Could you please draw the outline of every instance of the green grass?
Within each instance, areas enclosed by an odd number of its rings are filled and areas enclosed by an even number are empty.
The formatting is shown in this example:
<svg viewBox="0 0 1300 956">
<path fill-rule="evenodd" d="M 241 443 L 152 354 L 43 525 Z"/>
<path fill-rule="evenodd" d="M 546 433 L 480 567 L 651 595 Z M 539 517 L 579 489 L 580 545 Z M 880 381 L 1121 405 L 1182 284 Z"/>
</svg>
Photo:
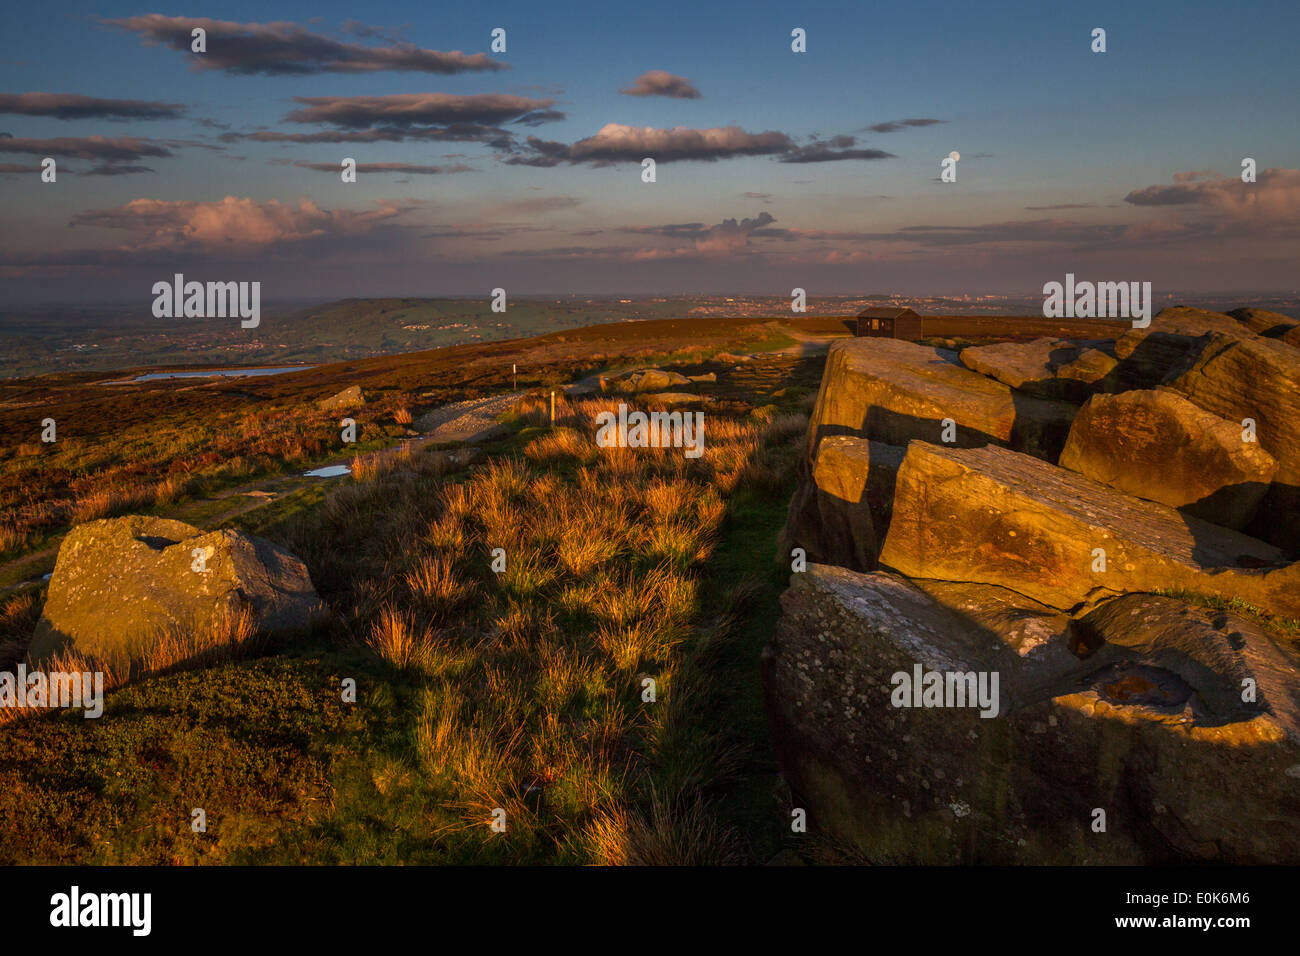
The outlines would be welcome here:
<svg viewBox="0 0 1300 956">
<path fill-rule="evenodd" d="M 1158 589 L 1151 592 L 1158 595 L 1172 598 L 1197 606 L 1233 612 L 1254 622 L 1275 637 L 1300 642 L 1300 620 L 1278 617 L 1238 597 L 1230 598 L 1202 593 L 1179 588 L 1172 589 Z"/>
<path fill-rule="evenodd" d="M 789 826 L 789 808 L 778 785 L 779 772 L 770 744 L 759 669 L 759 655 L 770 634 L 772 622 L 780 616 L 779 595 L 788 583 L 788 565 L 775 561 L 778 538 L 786 519 L 788 501 L 795 488 L 792 481 L 778 495 L 761 495 L 744 488 L 729 503 L 726 533 L 710 564 L 708 590 L 726 594 L 729 582 L 743 582 L 738 595 L 744 597 L 732 610 L 735 617 L 730 633 L 711 659 L 698 662 L 713 673 L 716 695 L 709 708 L 699 710 L 694 716 L 700 723 L 728 728 L 727 745 L 743 754 L 733 781 L 720 792 L 718 813 L 745 836 L 748 862 L 765 862 L 796 843 Z"/>
<path fill-rule="evenodd" d="M 89 720 L 71 711 L 5 725 L 0 766 L 0 861 L 7 863 L 155 863 L 237 862 L 253 848 L 273 842 L 286 822 L 323 812 L 329 803 L 328 771 L 334 760 L 360 745 L 367 725 L 378 719 L 373 709 L 344 705 L 338 690 L 340 675 L 354 673 L 363 661 L 327 663 L 319 656 L 286 656 L 240 662 L 148 680 L 108 695 L 103 717 Z M 206 810 L 208 831 L 202 835 L 191 831 L 192 809 Z"/>
</svg>

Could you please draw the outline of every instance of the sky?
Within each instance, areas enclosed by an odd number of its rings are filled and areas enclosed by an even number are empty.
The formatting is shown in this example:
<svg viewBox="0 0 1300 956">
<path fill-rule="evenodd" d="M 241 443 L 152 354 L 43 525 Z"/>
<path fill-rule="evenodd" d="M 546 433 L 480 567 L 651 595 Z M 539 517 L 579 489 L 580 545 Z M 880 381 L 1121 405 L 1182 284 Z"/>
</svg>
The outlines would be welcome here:
<svg viewBox="0 0 1300 956">
<path fill-rule="evenodd" d="M 1150 281 L 1160 291 L 1294 292 L 1300 251 L 1300 61 L 1294 56 L 1300 5 L 1177 3 L 601 3 L 225 3 L 196 8 L 127 4 L 12 5 L 0 41 L 0 303 L 147 300 L 157 280 L 261 281 L 263 300 L 372 296 L 612 294 L 616 295 L 749 294 L 1031 294 L 1068 273 L 1098 281 Z M 956 182 L 941 182 L 941 161 L 955 153 Z M 206 53 L 191 52 L 192 28 L 206 29 Z M 343 159 L 356 160 L 356 182 L 341 181 Z M 1241 182 L 1244 158 L 1255 159 L 1256 182 Z M 1106 52 L 1092 52 L 1094 28 L 1105 29 Z M 56 181 L 41 181 L 44 158 L 55 159 Z M 806 31 L 806 52 L 792 51 L 793 29 Z M 643 182 L 642 159 L 655 159 L 655 182 Z M 495 28 L 505 29 L 505 51 L 491 51 Z"/>
</svg>

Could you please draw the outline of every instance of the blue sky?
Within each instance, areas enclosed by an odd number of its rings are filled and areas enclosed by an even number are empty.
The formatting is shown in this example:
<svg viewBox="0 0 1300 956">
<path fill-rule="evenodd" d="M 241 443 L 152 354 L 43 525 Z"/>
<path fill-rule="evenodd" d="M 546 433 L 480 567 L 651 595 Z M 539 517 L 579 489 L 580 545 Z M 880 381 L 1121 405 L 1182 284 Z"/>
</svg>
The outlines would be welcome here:
<svg viewBox="0 0 1300 956">
<path fill-rule="evenodd" d="M 0 171 L 0 299 L 29 301 L 66 294 L 120 298 L 176 269 L 217 278 L 261 279 L 266 298 L 312 295 L 468 295 L 500 285 L 522 293 L 676 293 L 708 291 L 976 293 L 1033 291 L 1068 271 L 1183 290 L 1292 290 L 1300 238 L 1300 143 L 1297 136 L 1297 4 L 1098 3 L 954 5 L 749 3 L 689 4 L 340 4 L 224 4 L 193 8 L 114 4 L 9 10 L 0 48 L 0 135 Z M 329 136 L 368 125 L 287 120 L 307 96 L 335 108 L 410 96 L 511 97 L 536 106 L 536 126 L 496 118 L 496 133 L 441 140 L 434 122 L 415 137 L 376 134 L 369 142 L 262 142 L 247 136 Z M 266 32 L 290 31 L 305 52 L 294 73 L 243 48 L 234 67 L 194 69 L 196 53 L 142 43 L 149 14 L 237 23 L 228 39 L 213 31 L 208 55 Z M 489 58 L 507 69 L 335 71 L 310 53 L 317 37 L 363 51 L 408 43 L 423 51 L 487 53 L 493 27 L 507 29 L 508 49 Z M 37 93 L 180 105 L 175 118 L 66 117 L 24 96 Z M 657 183 L 643 184 L 634 154 L 660 130 L 704 131 L 739 130 L 707 135 L 742 147 L 658 159 Z M 158 144 L 166 154 L 116 160 L 78 156 L 68 143 L 96 136 Z M 698 98 L 624 94 L 647 70 L 673 74 L 700 91 Z M 346 155 L 361 163 L 434 167 L 423 172 L 367 171 L 347 185 L 331 170 Z M 959 152 L 957 183 L 937 183 L 941 158 Z M 57 183 L 40 183 L 38 163 L 47 154 L 60 163 Z M 1260 179 L 1248 187 L 1238 177 L 1243 156 L 1257 159 Z M 807 53 L 790 52 L 791 28 L 807 30 Z M 1093 27 L 1107 30 L 1107 53 L 1089 51 Z M 822 161 L 795 162 L 822 145 Z M 769 132 L 777 146 L 751 146 Z"/>
</svg>

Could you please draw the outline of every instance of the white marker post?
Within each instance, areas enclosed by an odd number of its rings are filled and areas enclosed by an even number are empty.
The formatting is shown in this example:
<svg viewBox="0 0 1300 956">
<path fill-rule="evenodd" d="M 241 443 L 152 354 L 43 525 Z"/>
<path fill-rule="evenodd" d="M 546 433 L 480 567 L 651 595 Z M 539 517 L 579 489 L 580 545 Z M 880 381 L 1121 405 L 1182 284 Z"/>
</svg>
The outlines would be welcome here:
<svg viewBox="0 0 1300 956">
<path fill-rule="evenodd" d="M 555 418 L 555 393 L 553 389 L 550 393 L 550 424 L 553 429 Z"/>
</svg>

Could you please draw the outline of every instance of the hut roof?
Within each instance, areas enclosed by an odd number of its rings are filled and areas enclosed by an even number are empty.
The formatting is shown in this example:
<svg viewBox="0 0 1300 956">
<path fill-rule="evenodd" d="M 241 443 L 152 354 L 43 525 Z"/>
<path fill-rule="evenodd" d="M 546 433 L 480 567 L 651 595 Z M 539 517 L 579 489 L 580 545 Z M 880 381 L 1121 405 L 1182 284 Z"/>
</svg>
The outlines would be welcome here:
<svg viewBox="0 0 1300 956">
<path fill-rule="evenodd" d="M 858 313 L 858 317 L 863 318 L 895 318 L 905 315 L 915 315 L 914 309 L 891 306 L 872 306 L 864 309 Z"/>
</svg>

